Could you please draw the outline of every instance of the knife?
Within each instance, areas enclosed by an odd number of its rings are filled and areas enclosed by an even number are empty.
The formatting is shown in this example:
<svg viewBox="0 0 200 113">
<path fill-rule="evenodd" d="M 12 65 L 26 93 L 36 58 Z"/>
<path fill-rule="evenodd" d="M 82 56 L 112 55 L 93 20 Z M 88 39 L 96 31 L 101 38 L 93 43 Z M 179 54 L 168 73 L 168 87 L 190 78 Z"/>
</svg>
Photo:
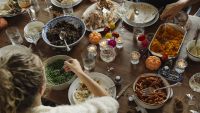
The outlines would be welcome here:
<svg viewBox="0 0 200 113">
<path fill-rule="evenodd" d="M 132 82 L 128 84 L 118 93 L 118 96 L 117 94 L 116 99 L 119 99 L 120 96 L 134 83 Z"/>
</svg>

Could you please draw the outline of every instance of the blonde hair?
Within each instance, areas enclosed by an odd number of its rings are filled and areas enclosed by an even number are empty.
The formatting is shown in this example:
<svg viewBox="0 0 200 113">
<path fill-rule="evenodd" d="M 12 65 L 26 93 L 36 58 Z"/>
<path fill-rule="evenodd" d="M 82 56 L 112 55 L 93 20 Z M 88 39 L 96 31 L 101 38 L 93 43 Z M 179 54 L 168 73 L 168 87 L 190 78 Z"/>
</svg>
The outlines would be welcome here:
<svg viewBox="0 0 200 113">
<path fill-rule="evenodd" d="M 31 52 L 32 51 L 24 46 L 16 46 L 10 45 L 0 49 L 0 113 L 19 113 L 24 112 L 31 107 L 35 99 L 35 97 L 38 93 L 44 82 L 44 77 L 43 73 L 44 69 L 43 69 L 41 61 L 38 56 L 35 55 Z"/>
</svg>

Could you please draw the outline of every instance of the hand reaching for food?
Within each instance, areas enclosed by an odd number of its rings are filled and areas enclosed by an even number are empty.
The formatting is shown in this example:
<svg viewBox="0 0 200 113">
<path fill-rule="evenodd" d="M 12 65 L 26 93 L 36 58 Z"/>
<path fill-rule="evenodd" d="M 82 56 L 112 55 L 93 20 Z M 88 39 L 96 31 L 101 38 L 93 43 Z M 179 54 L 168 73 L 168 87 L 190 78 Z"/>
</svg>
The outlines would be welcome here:
<svg viewBox="0 0 200 113">
<path fill-rule="evenodd" d="M 76 59 L 70 59 L 66 61 L 65 60 L 64 66 L 65 70 L 69 70 L 69 69 L 75 73 L 78 73 L 83 72 L 83 71 L 78 60 Z"/>
</svg>

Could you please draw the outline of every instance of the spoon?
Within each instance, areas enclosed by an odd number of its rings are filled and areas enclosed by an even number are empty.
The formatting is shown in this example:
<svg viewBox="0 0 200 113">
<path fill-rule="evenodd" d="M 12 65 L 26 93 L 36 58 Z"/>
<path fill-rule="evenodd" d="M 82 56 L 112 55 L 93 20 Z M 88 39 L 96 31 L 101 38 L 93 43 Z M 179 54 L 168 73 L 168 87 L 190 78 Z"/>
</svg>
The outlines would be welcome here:
<svg viewBox="0 0 200 113">
<path fill-rule="evenodd" d="M 146 96 L 155 92 L 158 90 L 164 89 L 172 87 L 181 85 L 182 83 L 181 82 L 177 82 L 177 83 L 167 86 L 155 89 L 156 88 L 150 87 L 146 88 L 142 90 L 142 95 Z"/>
<path fill-rule="evenodd" d="M 62 41 L 63 39 L 66 46 L 67 51 L 70 51 L 71 50 L 68 45 L 65 38 L 66 38 L 66 32 L 65 31 L 61 31 L 59 35 L 59 36 Z"/>
</svg>

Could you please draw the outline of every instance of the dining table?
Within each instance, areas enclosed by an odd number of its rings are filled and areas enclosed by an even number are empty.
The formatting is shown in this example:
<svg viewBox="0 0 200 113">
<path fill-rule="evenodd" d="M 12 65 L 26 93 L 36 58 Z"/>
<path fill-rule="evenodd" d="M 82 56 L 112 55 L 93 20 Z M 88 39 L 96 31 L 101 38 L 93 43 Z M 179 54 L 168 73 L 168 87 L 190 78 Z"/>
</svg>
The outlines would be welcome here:
<svg viewBox="0 0 200 113">
<path fill-rule="evenodd" d="M 119 33 L 123 40 L 123 48 L 119 49 L 115 49 L 117 54 L 115 60 L 108 64 L 113 67 L 113 70 L 110 72 L 107 71 L 107 63 L 101 60 L 99 53 L 99 48 L 98 48 L 96 61 L 95 68 L 91 71 L 102 73 L 109 76 L 113 81 L 116 76 L 120 76 L 122 81 L 121 82 L 121 86 L 116 88 L 118 94 L 127 84 L 132 83 L 136 80 L 136 78 L 142 74 L 147 73 L 157 73 L 157 71 L 152 71 L 148 70 L 145 66 L 145 59 L 151 54 L 142 54 L 140 60 L 139 64 L 131 64 L 131 52 L 138 49 L 136 42 L 133 35 L 133 27 L 119 21 L 116 24 L 115 32 L 119 32 L 122 25 L 125 27 L 124 33 Z M 182 74 L 183 78 L 181 86 L 173 87 L 173 96 L 160 108 L 152 110 L 146 110 L 150 113 L 174 113 L 174 103 L 177 98 L 183 102 L 183 113 L 189 113 L 188 108 L 189 110 L 188 99 L 186 94 L 190 94 L 195 96 L 194 97 L 199 110 L 200 108 L 200 93 L 195 92 L 190 88 L 189 84 L 189 80 L 192 75 L 196 73 L 200 72 L 200 63 L 192 61 L 188 58 L 186 58 L 188 65 L 184 73 Z M 66 55 L 79 60 L 82 66 L 83 66 L 80 54 L 86 49 L 89 44 L 88 37 L 90 32 L 87 31 L 81 41 L 75 46 L 69 52 L 58 49 L 53 48 L 48 45 L 44 42 L 42 38 L 38 41 L 36 46 L 33 44 L 28 43 L 25 39 L 22 44 L 32 49 L 34 53 L 38 54 L 43 61 L 48 58 L 52 56 L 59 55 Z M 128 100 L 128 99 L 133 93 L 133 86 L 131 85 L 122 95 L 117 101 L 119 102 L 119 108 L 118 113 L 137 113 L 136 108 L 135 110 L 136 105 L 135 103 Z M 37 17 L 37 20 L 41 21 L 46 24 L 50 20 L 58 15 L 62 15 L 62 9 L 55 6 L 51 8 L 50 12 L 44 10 L 46 6 L 45 0 L 38 0 L 39 5 L 41 9 L 36 13 Z M 52 101 L 58 105 L 66 105 L 66 104 L 70 105 L 68 98 L 68 88 L 62 90 L 56 90 L 48 89 L 48 90 L 44 97 L 45 98 Z M 5 18 L 8 22 L 8 26 L 17 26 L 23 38 L 24 28 L 27 23 L 31 21 L 28 13 L 24 12 L 24 13 L 13 17 Z M 74 16 L 81 18 L 81 17 L 84 12 L 89 6 L 94 4 L 88 0 L 83 0 L 80 4 L 74 7 Z M 5 32 L 5 29 L 0 31 L 0 48 L 11 44 L 11 43 Z M 145 27 L 145 34 L 152 33 L 154 34 L 158 28 L 164 21 L 159 19 L 156 23 L 148 27 Z M 194 6 L 190 14 L 194 14 L 197 10 L 198 6 Z M 182 48 L 185 48 L 186 44 L 182 44 Z M 181 57 L 182 53 L 178 56 Z"/>
</svg>

